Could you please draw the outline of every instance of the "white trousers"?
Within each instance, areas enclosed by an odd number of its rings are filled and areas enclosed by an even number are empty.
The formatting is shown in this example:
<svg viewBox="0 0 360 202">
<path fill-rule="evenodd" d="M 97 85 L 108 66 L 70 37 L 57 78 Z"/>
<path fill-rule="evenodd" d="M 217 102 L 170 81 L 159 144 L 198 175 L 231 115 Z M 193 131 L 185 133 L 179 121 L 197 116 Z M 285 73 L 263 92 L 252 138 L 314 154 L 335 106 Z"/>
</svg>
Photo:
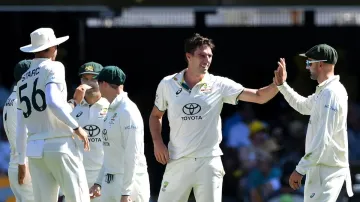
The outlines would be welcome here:
<svg viewBox="0 0 360 202">
<path fill-rule="evenodd" d="M 170 160 L 166 167 L 161 186 L 158 202 L 187 202 L 192 188 L 197 202 L 222 202 L 222 189 L 223 177 L 225 174 L 220 155 L 216 157 L 190 158 L 182 158 L 175 160 Z"/>
<path fill-rule="evenodd" d="M 306 175 L 306 180 L 304 190 L 304 202 L 336 202 L 339 195 L 343 186 L 348 173 L 348 168 L 344 168 L 324 166 L 315 166 L 310 169 Z"/>
<path fill-rule="evenodd" d="M 96 181 L 97 178 L 99 174 L 100 170 L 85 170 L 86 175 L 86 179 L 88 184 L 89 189 L 93 186 Z M 89 200 L 92 202 L 100 202 L 101 200 L 101 196 L 97 197 Z M 60 188 L 59 195 L 60 196 L 64 196 L 64 194 Z M 60 202 L 67 202 L 66 197 Z"/>
<path fill-rule="evenodd" d="M 8 175 L 12 192 L 13 192 L 16 199 L 16 202 L 35 202 L 33 193 L 33 189 L 31 179 L 30 177 L 26 177 L 24 181 L 24 184 L 20 185 L 18 183 L 18 171 L 17 169 L 9 168 L 8 171 Z M 30 176 L 30 174 L 28 173 L 26 174 Z"/>
<path fill-rule="evenodd" d="M 104 181 L 102 182 L 101 195 L 101 202 L 119 202 L 121 199 L 122 194 L 120 190 L 121 190 L 123 178 L 123 174 L 114 174 L 114 176 L 113 180 L 109 183 L 105 182 L 106 178 L 104 176 Z M 150 186 L 148 173 L 147 172 L 145 173 L 140 173 L 136 174 L 135 179 L 134 186 L 133 184 L 131 198 L 133 202 L 149 202 L 150 198 Z"/>
<path fill-rule="evenodd" d="M 60 186 L 66 198 L 66 202 L 90 202 L 89 190 L 85 174 L 85 170 L 79 154 L 79 150 L 73 139 L 69 138 L 57 138 L 57 140 L 45 142 L 44 150 L 42 158 L 29 158 L 29 162 L 30 172 L 32 179 L 35 201 L 38 202 L 57 202 L 59 190 Z"/>
</svg>

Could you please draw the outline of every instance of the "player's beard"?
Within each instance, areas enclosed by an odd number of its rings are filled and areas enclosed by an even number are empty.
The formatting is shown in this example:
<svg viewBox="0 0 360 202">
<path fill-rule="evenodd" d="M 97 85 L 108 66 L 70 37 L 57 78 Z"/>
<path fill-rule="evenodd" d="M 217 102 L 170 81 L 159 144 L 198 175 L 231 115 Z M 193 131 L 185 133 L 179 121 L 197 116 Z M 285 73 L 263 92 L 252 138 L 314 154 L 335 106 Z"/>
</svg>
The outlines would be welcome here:
<svg viewBox="0 0 360 202">
<path fill-rule="evenodd" d="M 310 73 L 310 78 L 313 80 L 317 80 L 318 76 L 316 72 L 315 71 L 311 72 L 313 71 L 309 71 Z"/>
</svg>

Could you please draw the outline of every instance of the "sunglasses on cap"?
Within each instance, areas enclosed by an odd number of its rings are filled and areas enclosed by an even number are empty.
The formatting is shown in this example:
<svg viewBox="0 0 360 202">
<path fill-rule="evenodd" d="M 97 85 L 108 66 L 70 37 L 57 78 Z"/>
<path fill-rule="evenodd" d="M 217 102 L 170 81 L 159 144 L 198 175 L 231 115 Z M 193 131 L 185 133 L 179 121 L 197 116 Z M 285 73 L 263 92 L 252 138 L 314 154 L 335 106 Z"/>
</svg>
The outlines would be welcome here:
<svg viewBox="0 0 360 202">
<path fill-rule="evenodd" d="M 306 69 L 309 69 L 311 67 L 312 63 L 323 62 L 328 60 L 306 60 Z"/>
</svg>

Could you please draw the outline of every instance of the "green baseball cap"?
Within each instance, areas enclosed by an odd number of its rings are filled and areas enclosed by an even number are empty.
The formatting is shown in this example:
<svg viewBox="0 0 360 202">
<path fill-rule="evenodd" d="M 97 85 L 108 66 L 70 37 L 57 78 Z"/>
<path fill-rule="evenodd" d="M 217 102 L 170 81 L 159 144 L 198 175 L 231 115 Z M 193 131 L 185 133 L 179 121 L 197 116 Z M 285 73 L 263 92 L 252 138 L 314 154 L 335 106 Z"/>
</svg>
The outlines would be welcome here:
<svg viewBox="0 0 360 202">
<path fill-rule="evenodd" d="M 125 83 L 126 77 L 125 73 L 118 67 L 116 66 L 107 66 L 105 67 L 104 67 L 96 78 L 97 78 L 98 82 L 100 82 L 104 81 L 110 84 L 114 84 L 120 86 L 118 85 L 122 85 Z"/>
<path fill-rule="evenodd" d="M 23 74 L 30 68 L 31 64 L 31 60 L 22 60 L 16 64 L 14 68 L 14 77 L 16 82 L 20 80 Z"/>
<path fill-rule="evenodd" d="M 336 50 L 332 47 L 326 44 L 320 44 L 315 46 L 310 49 L 305 53 L 299 55 L 301 56 L 314 59 L 317 60 L 324 60 L 324 63 L 332 64 L 336 64 L 338 59 L 338 54 Z"/>
<path fill-rule="evenodd" d="M 91 74 L 98 75 L 103 68 L 104 67 L 100 64 L 95 62 L 88 62 L 84 64 L 79 68 L 79 70 L 78 75 L 80 76 L 84 74 Z"/>
</svg>

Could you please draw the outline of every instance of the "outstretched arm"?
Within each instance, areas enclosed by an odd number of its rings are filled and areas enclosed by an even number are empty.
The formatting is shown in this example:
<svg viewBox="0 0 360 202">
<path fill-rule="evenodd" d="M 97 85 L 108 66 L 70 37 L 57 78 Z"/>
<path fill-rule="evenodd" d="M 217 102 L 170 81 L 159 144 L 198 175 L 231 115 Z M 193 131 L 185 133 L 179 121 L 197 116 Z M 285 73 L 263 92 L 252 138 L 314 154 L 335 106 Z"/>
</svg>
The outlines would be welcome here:
<svg viewBox="0 0 360 202">
<path fill-rule="evenodd" d="M 274 81 L 280 91 L 283 95 L 285 99 L 290 105 L 290 106 L 296 110 L 300 113 L 306 115 L 310 115 L 315 97 L 314 94 L 307 97 L 307 98 L 300 95 L 291 88 L 286 82 L 287 75 L 286 68 L 285 59 L 281 57 L 278 68 L 274 73 L 275 74 Z"/>
<path fill-rule="evenodd" d="M 274 83 L 271 84 L 267 86 L 259 89 L 254 89 L 244 88 L 243 92 L 237 97 L 238 100 L 255 103 L 262 104 L 263 104 L 267 102 L 273 98 L 279 91 L 277 87 Z"/>
</svg>

